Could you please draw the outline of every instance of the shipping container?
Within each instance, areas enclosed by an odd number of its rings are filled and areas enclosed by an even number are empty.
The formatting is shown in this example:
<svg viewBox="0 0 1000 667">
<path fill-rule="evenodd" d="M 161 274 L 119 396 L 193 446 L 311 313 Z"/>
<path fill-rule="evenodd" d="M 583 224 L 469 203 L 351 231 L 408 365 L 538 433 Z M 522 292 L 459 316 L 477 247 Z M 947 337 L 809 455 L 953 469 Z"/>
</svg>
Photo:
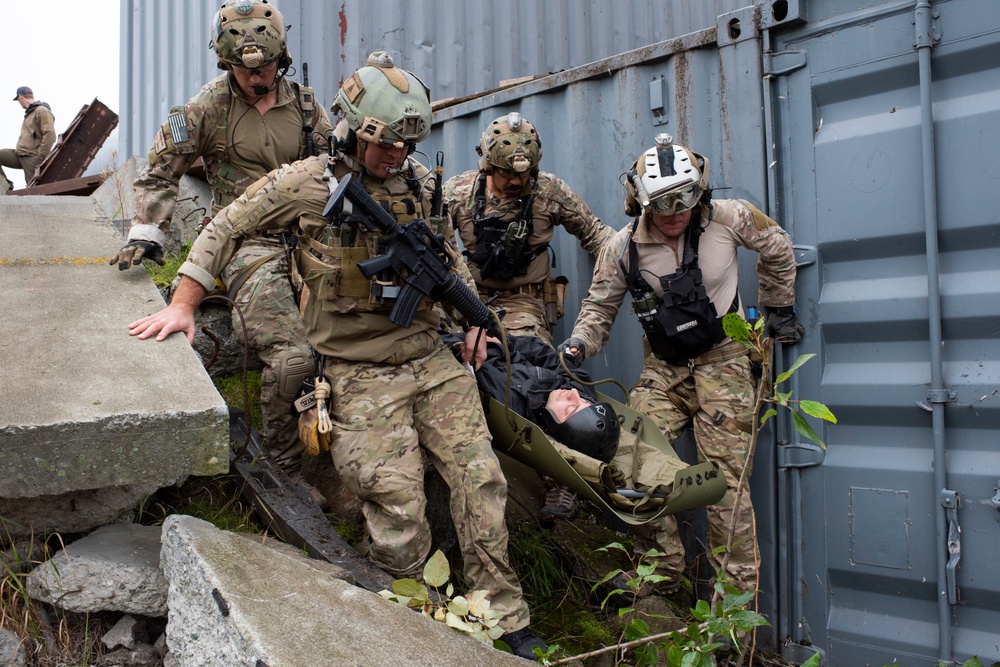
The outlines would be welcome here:
<svg viewBox="0 0 1000 667">
<path fill-rule="evenodd" d="M 360 64 L 365 52 L 384 47 L 431 84 L 435 99 L 457 98 L 436 112 L 434 133 L 420 147 L 425 163 L 444 152 L 446 176 L 476 167 L 475 145 L 489 120 L 516 110 L 538 127 L 544 150 L 542 168 L 563 178 L 610 226 L 624 227 L 621 176 L 660 131 L 710 158 L 715 197 L 746 199 L 774 217 L 793 237 L 799 265 L 796 309 L 806 332 L 801 344 L 778 348 L 778 369 L 787 368 L 799 354 L 816 354 L 789 382 L 795 397 L 822 401 L 838 416 L 837 425 L 815 424 L 828 449 L 803 441 L 784 413 L 763 433 L 751 483 L 763 558 L 760 609 L 773 624 L 762 638 L 796 665 L 817 651 L 834 667 L 929 666 L 979 656 L 985 664 L 1000 659 L 1000 273 L 1000 213 L 1000 3 L 991 0 L 775 0 L 739 3 L 549 3 L 540 1 L 472 6 L 462 2 L 340 4 L 336 16 L 325 3 L 281 3 L 305 39 L 320 100 L 329 105 L 340 79 Z M 641 367 L 638 324 L 624 305 L 605 351 L 585 363 L 592 374 L 634 383 Z M 557 341 L 569 334 L 594 265 L 572 236 L 556 234 L 556 272 L 570 278 L 567 314 L 556 330 Z M 150 138 L 165 112 L 146 90 L 168 90 L 172 73 L 198 70 L 179 55 L 177 64 L 152 69 L 150 79 L 123 76 L 122 103 L 139 97 L 143 130 Z M 741 257 L 743 303 L 755 303 L 754 255 Z M 123 150 L 144 153 L 146 143 L 128 133 L 123 112 Z M 500 80 L 542 75 L 503 89 Z M 135 18 L 162 11 L 147 5 Z M 136 24 L 124 41 L 138 41 Z"/>
</svg>

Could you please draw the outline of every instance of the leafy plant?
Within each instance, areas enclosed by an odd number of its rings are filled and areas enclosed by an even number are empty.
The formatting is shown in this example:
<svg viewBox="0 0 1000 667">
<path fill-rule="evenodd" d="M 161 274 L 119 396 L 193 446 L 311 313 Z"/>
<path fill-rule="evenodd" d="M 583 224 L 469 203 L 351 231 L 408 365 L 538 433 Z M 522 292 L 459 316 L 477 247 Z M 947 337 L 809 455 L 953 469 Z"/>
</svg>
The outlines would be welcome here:
<svg viewBox="0 0 1000 667">
<path fill-rule="evenodd" d="M 424 615 L 446 624 L 450 627 L 470 635 L 482 641 L 496 645 L 504 630 L 498 625 L 503 613 L 491 609 L 487 591 L 475 590 L 464 596 L 455 594 L 454 586 L 450 582 L 450 567 L 444 553 L 437 549 L 425 565 L 423 572 L 424 584 L 410 577 L 393 581 L 392 591 L 381 591 L 380 596 L 418 610 Z M 429 586 L 435 591 L 433 598 Z"/>
<path fill-rule="evenodd" d="M 751 592 L 741 593 L 729 583 L 719 582 L 715 584 L 718 600 L 711 605 L 700 599 L 692 611 L 693 621 L 683 630 L 651 636 L 648 623 L 640 617 L 633 617 L 625 624 L 623 632 L 626 643 L 614 648 L 630 647 L 634 649 L 635 666 L 658 665 L 664 653 L 668 667 L 715 667 L 714 652 L 724 644 L 719 640 L 724 638 L 733 646 L 739 649 L 740 637 L 754 628 L 769 623 L 762 615 L 746 609 L 755 594 Z M 650 550 L 640 556 L 635 566 L 635 575 L 626 582 L 629 591 L 619 588 L 611 589 L 602 602 L 602 608 L 613 597 L 636 592 L 645 586 L 669 580 L 665 576 L 654 574 L 657 563 L 655 559 L 665 555 L 655 550 Z M 616 578 L 624 570 L 616 569 L 606 575 L 594 586 L 594 590 Z M 636 610 L 631 605 L 618 609 L 619 616 L 631 615 Z M 612 543 L 600 550 L 616 549 L 631 554 L 619 543 Z"/>
<path fill-rule="evenodd" d="M 167 253 L 164 258 L 165 264 L 161 266 L 149 261 L 143 262 L 144 266 L 158 288 L 163 289 L 169 287 L 177 275 L 177 272 L 186 259 L 191 246 L 190 242 L 184 244 L 177 253 Z"/>
<path fill-rule="evenodd" d="M 826 445 L 806 420 L 804 414 L 833 423 L 837 421 L 832 412 L 821 402 L 810 400 L 793 400 L 791 391 L 785 392 L 779 391 L 778 387 L 790 378 L 804 364 L 816 354 L 805 354 L 799 356 L 789 368 L 777 376 L 772 387 L 768 388 L 762 383 L 754 413 L 759 415 L 763 402 L 786 408 L 790 411 L 796 431 L 804 437 L 815 442 L 825 449 Z M 764 378 L 768 378 L 772 343 L 770 339 L 762 336 L 765 318 L 758 318 L 751 326 L 737 313 L 729 313 L 722 318 L 724 331 L 731 339 L 742 344 L 762 359 Z M 776 408 L 769 408 L 760 417 L 759 426 L 763 426 L 768 420 L 777 414 Z"/>
<path fill-rule="evenodd" d="M 962 667 L 984 667 L 984 664 L 978 656 L 974 656 L 962 663 Z M 942 661 L 938 663 L 938 667 L 949 667 L 950 663 L 946 663 Z M 990 663 L 990 667 L 1000 667 L 1000 662 L 994 662 Z"/>
<path fill-rule="evenodd" d="M 601 603 L 602 610 L 611 598 L 628 593 L 634 595 L 642 588 L 647 585 L 652 586 L 660 582 L 669 581 L 669 577 L 656 574 L 655 570 L 658 564 L 656 558 L 666 555 L 654 549 L 650 549 L 639 557 L 637 562 L 633 560 L 633 553 L 619 542 L 615 542 L 596 550 L 603 552 L 613 549 L 623 552 L 634 565 L 636 576 L 627 580 L 626 585 L 630 590 L 615 588 L 607 593 Z M 607 574 L 592 587 L 592 591 L 597 591 L 602 586 L 625 572 L 622 568 L 616 568 Z M 618 615 L 622 616 L 633 611 L 633 607 L 619 609 Z"/>
</svg>

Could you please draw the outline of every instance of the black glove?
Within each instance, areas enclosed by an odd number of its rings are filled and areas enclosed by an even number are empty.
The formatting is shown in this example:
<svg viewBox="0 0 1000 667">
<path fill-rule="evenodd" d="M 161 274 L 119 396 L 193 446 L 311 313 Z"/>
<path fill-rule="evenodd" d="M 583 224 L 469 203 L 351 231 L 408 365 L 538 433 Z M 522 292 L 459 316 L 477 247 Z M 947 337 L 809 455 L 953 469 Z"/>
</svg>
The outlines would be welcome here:
<svg viewBox="0 0 1000 667">
<path fill-rule="evenodd" d="M 109 265 L 113 265 L 117 262 L 119 270 L 124 270 L 132 266 L 140 265 L 143 258 L 150 259 L 162 267 L 165 263 L 162 246 L 157 243 L 149 241 L 131 241 L 121 248 L 115 256 L 109 261 Z"/>
<path fill-rule="evenodd" d="M 777 342 L 785 344 L 794 344 L 800 341 L 805 330 L 797 321 L 793 306 L 786 306 L 782 307 L 769 307 L 765 327 L 765 333 Z"/>
<path fill-rule="evenodd" d="M 563 354 L 567 360 L 576 367 L 579 367 L 585 359 L 586 352 L 584 342 L 580 339 L 576 337 L 570 337 L 557 347 L 557 351 Z M 573 348 L 577 351 L 575 353 L 571 352 L 570 348 Z"/>
</svg>

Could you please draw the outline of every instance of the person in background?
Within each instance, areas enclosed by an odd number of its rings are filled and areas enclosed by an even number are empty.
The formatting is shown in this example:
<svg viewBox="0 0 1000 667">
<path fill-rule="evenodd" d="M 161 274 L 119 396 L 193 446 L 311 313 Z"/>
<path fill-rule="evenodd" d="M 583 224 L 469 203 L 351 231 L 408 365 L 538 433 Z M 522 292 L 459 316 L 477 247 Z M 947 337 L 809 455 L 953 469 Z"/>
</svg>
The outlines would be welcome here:
<svg viewBox="0 0 1000 667">
<path fill-rule="evenodd" d="M 23 170 L 26 185 L 34 176 L 37 167 L 49 153 L 56 140 L 56 133 L 54 127 L 54 116 L 48 103 L 35 100 L 33 90 L 27 86 L 20 86 L 17 90 L 13 101 L 18 102 L 25 111 L 24 118 L 15 149 L 0 149 L 0 194 L 5 194 L 13 189 L 13 184 L 3 171 L 3 167 Z"/>
<path fill-rule="evenodd" d="M 503 322 L 509 334 L 537 336 L 552 345 L 552 328 L 562 314 L 567 280 L 550 274 L 555 258 L 550 244 L 559 225 L 578 239 L 583 249 L 594 255 L 616 232 L 594 215 L 584 201 L 554 174 L 540 170 L 542 146 L 539 134 L 533 124 L 515 111 L 492 121 L 486 128 L 476 149 L 479 156 L 479 169 L 457 175 L 447 181 L 443 189 L 447 212 L 465 248 L 471 271 L 482 298 L 493 307 L 507 311 Z M 549 486 L 540 518 L 547 520 L 573 517 L 577 508 L 575 493 L 548 480 Z"/>
</svg>

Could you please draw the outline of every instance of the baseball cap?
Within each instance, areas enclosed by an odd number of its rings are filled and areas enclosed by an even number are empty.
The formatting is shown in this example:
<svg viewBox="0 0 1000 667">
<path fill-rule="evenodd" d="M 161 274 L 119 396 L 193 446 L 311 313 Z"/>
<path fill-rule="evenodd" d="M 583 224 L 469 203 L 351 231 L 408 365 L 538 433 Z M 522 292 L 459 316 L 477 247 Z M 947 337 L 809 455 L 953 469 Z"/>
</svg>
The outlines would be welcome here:
<svg viewBox="0 0 1000 667">
<path fill-rule="evenodd" d="M 24 95 L 33 97 L 33 93 L 30 87 L 26 86 L 22 86 L 17 88 L 15 98 L 13 98 L 13 101 L 17 101 L 18 97 Z"/>
</svg>

